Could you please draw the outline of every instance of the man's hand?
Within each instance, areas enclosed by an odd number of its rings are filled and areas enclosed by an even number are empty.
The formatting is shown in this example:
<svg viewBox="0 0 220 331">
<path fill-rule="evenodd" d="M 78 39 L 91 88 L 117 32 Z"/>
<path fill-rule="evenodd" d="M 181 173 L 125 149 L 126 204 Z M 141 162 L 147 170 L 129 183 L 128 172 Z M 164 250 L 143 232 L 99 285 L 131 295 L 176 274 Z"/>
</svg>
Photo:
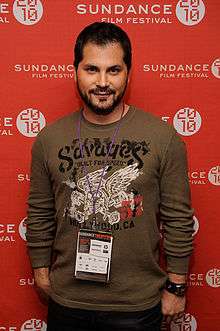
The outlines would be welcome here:
<svg viewBox="0 0 220 331">
<path fill-rule="evenodd" d="M 183 314 L 185 309 L 186 301 L 185 295 L 184 297 L 179 297 L 171 293 L 164 289 L 162 295 L 162 300 L 161 298 L 162 304 L 162 313 L 167 316 L 172 316 L 178 314 Z M 172 282 L 179 284 L 186 283 L 186 275 L 181 275 L 172 273 L 168 273 L 169 280 Z"/>
<path fill-rule="evenodd" d="M 168 316 L 172 316 L 178 314 L 183 313 L 185 308 L 186 300 L 185 296 L 183 297 L 179 297 L 171 293 L 170 293 L 164 289 L 162 295 L 162 300 L 161 298 L 162 306 L 162 311 L 163 315 Z"/>
<path fill-rule="evenodd" d="M 45 300 L 47 301 L 50 294 L 50 287 L 49 272 L 49 268 L 38 268 L 34 269 L 34 276 L 35 282 L 38 292 L 43 300 Z"/>
</svg>

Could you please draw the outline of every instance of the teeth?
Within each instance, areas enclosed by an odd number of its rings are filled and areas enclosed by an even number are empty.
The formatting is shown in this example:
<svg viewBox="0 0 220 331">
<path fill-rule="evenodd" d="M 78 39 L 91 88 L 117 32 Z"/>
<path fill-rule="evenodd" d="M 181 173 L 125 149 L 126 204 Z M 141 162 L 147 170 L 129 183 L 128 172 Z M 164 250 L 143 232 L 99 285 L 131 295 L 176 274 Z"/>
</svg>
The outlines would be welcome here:
<svg viewBox="0 0 220 331">
<path fill-rule="evenodd" d="M 112 93 L 104 92 L 94 92 L 95 95 L 110 95 Z"/>
<path fill-rule="evenodd" d="M 97 96 L 106 96 L 106 97 L 110 95 L 108 94 L 94 94 Z"/>
</svg>

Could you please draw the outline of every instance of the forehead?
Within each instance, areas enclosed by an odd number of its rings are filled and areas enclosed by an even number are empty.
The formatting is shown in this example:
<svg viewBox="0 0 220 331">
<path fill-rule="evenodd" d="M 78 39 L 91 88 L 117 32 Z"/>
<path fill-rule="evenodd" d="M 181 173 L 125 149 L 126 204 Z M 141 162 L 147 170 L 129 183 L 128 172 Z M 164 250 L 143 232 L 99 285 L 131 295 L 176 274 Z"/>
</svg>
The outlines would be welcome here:
<svg viewBox="0 0 220 331">
<path fill-rule="evenodd" d="M 110 43 L 106 45 L 99 45 L 89 42 L 84 46 L 83 51 L 83 58 L 80 64 L 84 65 L 87 64 L 92 64 L 98 66 L 102 66 L 125 65 L 123 58 L 124 56 L 124 52 L 120 44 L 118 43 Z"/>
</svg>

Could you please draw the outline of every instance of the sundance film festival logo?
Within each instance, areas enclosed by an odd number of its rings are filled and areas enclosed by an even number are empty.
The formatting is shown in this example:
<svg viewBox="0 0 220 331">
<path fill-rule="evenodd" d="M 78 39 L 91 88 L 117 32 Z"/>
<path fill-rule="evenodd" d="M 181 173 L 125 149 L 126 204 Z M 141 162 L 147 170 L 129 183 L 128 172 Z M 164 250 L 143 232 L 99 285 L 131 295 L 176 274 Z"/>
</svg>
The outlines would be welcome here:
<svg viewBox="0 0 220 331">
<path fill-rule="evenodd" d="M 39 22 L 42 17 L 43 13 L 43 8 L 42 4 L 40 0 L 15 0 L 13 6 L 13 13 L 18 22 L 25 25 L 33 25 Z"/>
<path fill-rule="evenodd" d="M 196 331 L 197 329 L 197 323 L 195 317 L 188 313 L 186 313 L 180 318 L 176 318 L 174 317 L 171 322 L 170 327 L 171 331 L 188 331 L 186 330 L 192 331 Z"/>
<path fill-rule="evenodd" d="M 143 1 L 142 0 L 140 4 L 133 0 L 133 3 L 126 3 L 122 1 L 115 4 L 107 3 L 103 4 L 103 3 L 93 1 L 93 2 L 84 1 L 84 3 L 77 3 L 75 6 L 75 11 L 77 15 L 85 15 L 90 16 L 98 15 L 98 19 L 104 22 L 119 24 L 158 24 L 168 24 L 172 23 L 173 9 L 171 4 L 161 4 L 159 1 L 151 3 L 150 4 Z"/>
<path fill-rule="evenodd" d="M 157 75 L 161 79 L 204 79 L 211 78 L 213 74 L 216 78 L 220 78 L 220 59 L 218 59 L 213 62 L 207 63 L 200 63 L 199 61 L 196 63 L 159 63 L 155 64 L 149 63 L 144 63 L 142 68 L 145 73 Z"/>
<path fill-rule="evenodd" d="M 175 115 L 173 120 L 173 124 L 178 133 L 179 133 L 184 136 L 190 136 L 198 132 L 201 126 L 202 120 L 200 115 L 199 112 L 191 108 L 185 107 L 187 108 L 180 109 Z"/>
<path fill-rule="evenodd" d="M 33 319 L 25 321 L 23 325 L 21 327 L 20 331 L 46 331 L 47 327 L 46 323 L 44 321 L 37 319 L 33 318 Z"/>
<path fill-rule="evenodd" d="M 214 166 L 210 169 L 191 169 L 188 173 L 190 184 L 195 185 L 205 185 L 209 183 L 213 185 L 218 186 L 220 185 L 220 165 L 215 165 L 217 166 Z"/>
<path fill-rule="evenodd" d="M 16 124 L 18 129 L 20 133 L 27 137 L 35 137 L 46 124 L 46 121 L 44 116 L 39 110 L 31 108 L 30 108 L 23 110 L 17 117 Z"/>
<path fill-rule="evenodd" d="M 97 15 L 101 21 L 104 21 L 109 23 L 124 24 L 171 24 L 175 22 L 174 17 L 178 19 L 183 25 L 192 26 L 201 22 L 205 14 L 205 6 L 203 0 L 180 0 L 177 4 L 175 9 L 172 3 L 161 4 L 159 1 L 151 1 L 151 3 L 142 2 L 137 4 L 135 1 L 126 4 L 122 1 L 115 4 L 105 4 L 98 2 L 88 2 L 76 3 L 75 8 L 76 14 L 81 15 Z"/>
<path fill-rule="evenodd" d="M 220 287 L 220 269 L 214 268 L 210 270 L 209 270 L 206 275 L 206 281 L 209 286 L 216 288 Z"/>
<path fill-rule="evenodd" d="M 69 78 L 73 79 L 74 77 L 74 65 L 72 64 L 45 64 L 47 63 L 37 64 L 38 63 L 32 64 L 24 63 L 22 64 L 15 64 L 14 67 L 14 71 L 17 73 L 21 74 L 25 74 L 34 79 L 69 79 Z"/>
<path fill-rule="evenodd" d="M 176 8 L 176 13 L 177 17 L 181 23 L 188 26 L 192 26 L 197 24 L 201 22 L 205 15 L 205 6 L 203 1 L 201 0 L 180 0 L 177 5 Z"/>
</svg>

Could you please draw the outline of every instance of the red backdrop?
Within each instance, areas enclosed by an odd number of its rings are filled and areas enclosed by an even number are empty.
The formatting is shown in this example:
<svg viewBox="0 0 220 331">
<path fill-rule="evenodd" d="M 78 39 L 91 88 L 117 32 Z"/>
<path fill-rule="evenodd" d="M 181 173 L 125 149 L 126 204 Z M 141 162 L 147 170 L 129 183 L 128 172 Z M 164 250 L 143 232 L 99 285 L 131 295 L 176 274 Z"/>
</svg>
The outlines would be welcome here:
<svg viewBox="0 0 220 331">
<path fill-rule="evenodd" d="M 219 127 L 220 116 L 217 110 L 220 106 L 219 95 L 220 69 L 220 45 L 218 41 L 220 5 L 219 0 L 144 1 L 134 0 L 129 2 L 126 0 L 106 2 L 101 1 L 45 0 L 0 0 L 1 47 L 0 76 L 2 82 L 0 91 L 1 103 L 0 128 L 1 158 L 1 209 L 0 229 L 1 261 L 0 330 L 46 330 L 46 307 L 39 300 L 34 288 L 33 277 L 26 250 L 25 233 L 26 202 L 29 186 L 29 168 L 31 147 L 35 136 L 43 126 L 76 109 L 79 104 L 75 90 L 73 76 L 73 47 L 76 36 L 83 27 L 95 21 L 103 21 L 116 23 L 128 32 L 133 44 L 133 66 L 131 83 L 126 97 L 127 101 L 155 114 L 173 125 L 187 144 L 189 163 L 189 178 L 191 183 L 193 206 L 195 210 L 195 250 L 188 279 L 189 284 L 187 310 L 184 318 L 174 321 L 163 330 L 195 331 L 220 331 L 220 276 L 219 251 L 220 231 L 218 227 L 220 194 Z"/>
</svg>

